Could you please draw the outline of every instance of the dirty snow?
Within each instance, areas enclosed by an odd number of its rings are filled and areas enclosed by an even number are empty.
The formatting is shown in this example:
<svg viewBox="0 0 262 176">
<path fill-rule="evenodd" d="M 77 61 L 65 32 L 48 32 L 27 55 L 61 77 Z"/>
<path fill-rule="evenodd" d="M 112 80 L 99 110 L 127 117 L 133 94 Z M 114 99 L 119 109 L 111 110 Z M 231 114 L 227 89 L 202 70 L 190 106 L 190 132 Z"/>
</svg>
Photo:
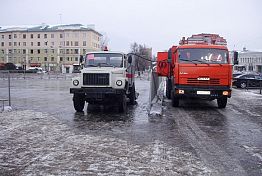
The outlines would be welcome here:
<svg viewBox="0 0 262 176">
<path fill-rule="evenodd" d="M 44 113 L 27 110 L 17 111 L 0 113 L 0 175 L 211 175 L 212 171 L 208 168 L 193 155 L 189 153 L 181 151 L 179 148 L 170 146 L 159 140 L 155 140 L 150 144 L 141 146 L 141 145 L 131 143 L 127 141 L 112 137 L 101 135 L 80 134 L 50 115 Z"/>
</svg>

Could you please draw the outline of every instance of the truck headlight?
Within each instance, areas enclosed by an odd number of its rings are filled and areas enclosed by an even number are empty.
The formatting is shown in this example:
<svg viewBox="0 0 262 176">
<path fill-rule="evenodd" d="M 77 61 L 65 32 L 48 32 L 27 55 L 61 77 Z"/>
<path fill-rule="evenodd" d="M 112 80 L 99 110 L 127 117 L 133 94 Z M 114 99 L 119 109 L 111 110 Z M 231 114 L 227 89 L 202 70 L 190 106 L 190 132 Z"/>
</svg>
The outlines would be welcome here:
<svg viewBox="0 0 262 176">
<path fill-rule="evenodd" d="M 74 80 L 73 83 L 74 86 L 78 86 L 79 85 L 79 81 L 78 80 Z"/>
<path fill-rule="evenodd" d="M 117 80 L 116 83 L 117 86 L 121 86 L 122 85 L 122 81 L 121 80 Z"/>
</svg>

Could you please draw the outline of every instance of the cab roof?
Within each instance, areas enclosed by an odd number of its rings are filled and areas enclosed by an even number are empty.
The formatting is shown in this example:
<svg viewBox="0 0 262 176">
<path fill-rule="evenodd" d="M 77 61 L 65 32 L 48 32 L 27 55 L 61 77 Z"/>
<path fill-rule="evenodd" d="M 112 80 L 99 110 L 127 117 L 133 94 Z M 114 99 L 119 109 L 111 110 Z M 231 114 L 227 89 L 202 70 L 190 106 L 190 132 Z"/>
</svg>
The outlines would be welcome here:
<svg viewBox="0 0 262 176">
<path fill-rule="evenodd" d="M 100 54 L 98 53 L 103 54 L 120 54 L 124 55 L 126 54 L 122 52 L 112 51 L 95 51 L 93 52 L 88 52 L 85 54 Z"/>
<path fill-rule="evenodd" d="M 195 45 L 190 44 L 186 44 L 184 45 L 179 45 L 178 48 L 188 49 L 193 48 L 195 48 L 206 49 L 204 48 L 209 49 L 221 49 L 228 50 L 228 48 L 226 46 L 222 45 L 216 45 L 200 44 L 193 44 Z"/>
</svg>

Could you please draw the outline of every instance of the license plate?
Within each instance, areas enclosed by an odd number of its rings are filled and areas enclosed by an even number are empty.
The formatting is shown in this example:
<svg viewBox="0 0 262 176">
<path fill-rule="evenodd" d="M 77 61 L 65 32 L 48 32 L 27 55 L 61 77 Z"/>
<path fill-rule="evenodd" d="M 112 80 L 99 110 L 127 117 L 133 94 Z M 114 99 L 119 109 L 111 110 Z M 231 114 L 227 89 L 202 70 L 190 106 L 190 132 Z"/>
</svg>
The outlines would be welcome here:
<svg viewBox="0 0 262 176">
<path fill-rule="evenodd" d="M 197 94 L 202 95 L 210 95 L 210 91 L 197 91 Z"/>
</svg>

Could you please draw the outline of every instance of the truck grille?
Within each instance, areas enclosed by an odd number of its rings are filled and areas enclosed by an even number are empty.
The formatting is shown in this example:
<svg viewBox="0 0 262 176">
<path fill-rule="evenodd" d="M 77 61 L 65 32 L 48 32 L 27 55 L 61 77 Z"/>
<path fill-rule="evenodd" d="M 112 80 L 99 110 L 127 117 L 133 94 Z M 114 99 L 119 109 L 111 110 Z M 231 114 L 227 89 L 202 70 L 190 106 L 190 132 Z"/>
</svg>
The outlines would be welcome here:
<svg viewBox="0 0 262 176">
<path fill-rule="evenodd" d="M 210 78 L 210 80 L 199 80 L 196 78 L 188 78 L 187 81 L 188 84 L 192 84 L 203 85 L 218 85 L 220 84 L 220 80 L 216 78 Z"/>
<path fill-rule="evenodd" d="M 109 73 L 84 73 L 83 76 L 83 85 L 109 85 Z"/>
</svg>

